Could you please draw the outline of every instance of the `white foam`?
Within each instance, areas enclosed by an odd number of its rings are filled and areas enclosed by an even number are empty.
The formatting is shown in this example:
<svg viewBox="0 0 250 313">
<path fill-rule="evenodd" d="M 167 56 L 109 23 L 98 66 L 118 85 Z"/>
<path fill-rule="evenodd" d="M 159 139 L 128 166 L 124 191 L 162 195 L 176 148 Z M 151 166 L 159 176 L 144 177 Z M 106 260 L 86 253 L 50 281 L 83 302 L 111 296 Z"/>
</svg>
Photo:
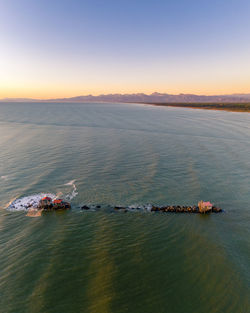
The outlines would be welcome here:
<svg viewBox="0 0 250 313">
<path fill-rule="evenodd" d="M 131 204 L 133 205 L 129 205 L 127 209 L 132 210 L 143 210 L 144 209 L 142 205 L 136 204 Z"/>
<path fill-rule="evenodd" d="M 66 195 L 65 198 L 70 201 L 78 195 L 77 189 L 75 184 L 75 180 L 72 180 L 65 184 L 67 186 L 73 186 L 73 190 L 72 190 L 71 194 Z"/>
<path fill-rule="evenodd" d="M 67 185 L 71 186 L 74 185 L 75 181 L 76 180 L 72 180 L 70 181 L 64 185 L 68 186 Z"/>
<path fill-rule="evenodd" d="M 47 193 L 39 193 L 41 194 L 37 194 L 20 198 L 16 199 L 9 204 L 7 208 L 7 210 L 12 211 L 25 211 L 31 207 L 37 208 L 36 207 L 38 206 L 39 202 L 43 197 L 47 196 L 53 199 L 57 197 L 56 196 L 55 194 Z"/>
<path fill-rule="evenodd" d="M 152 204 L 147 204 L 145 205 L 144 206 L 145 210 L 150 211 L 151 211 L 152 207 Z"/>
<path fill-rule="evenodd" d="M 0 177 L 2 178 L 0 179 L 7 180 L 9 176 L 8 175 L 4 175 Z"/>
<path fill-rule="evenodd" d="M 47 196 L 53 199 L 53 200 L 59 197 L 62 197 L 70 201 L 75 197 L 78 195 L 77 189 L 75 184 L 75 180 L 72 180 L 65 184 L 65 186 L 72 186 L 73 188 L 72 192 L 69 194 L 64 195 L 60 190 L 56 195 L 51 193 L 41 193 L 12 200 L 7 206 L 7 210 L 12 211 L 25 211 L 32 207 L 35 208 L 38 206 L 39 202 L 43 197 Z"/>
</svg>

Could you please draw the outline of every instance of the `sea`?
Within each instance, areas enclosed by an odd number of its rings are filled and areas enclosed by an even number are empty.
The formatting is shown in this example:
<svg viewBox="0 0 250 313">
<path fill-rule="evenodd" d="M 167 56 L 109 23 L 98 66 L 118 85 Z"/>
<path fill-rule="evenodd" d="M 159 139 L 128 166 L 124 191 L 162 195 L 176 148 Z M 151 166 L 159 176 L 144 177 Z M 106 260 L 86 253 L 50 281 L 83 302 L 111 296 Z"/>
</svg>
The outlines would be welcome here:
<svg viewBox="0 0 250 313">
<path fill-rule="evenodd" d="M 163 107 L 140 104 L 100 103 L 2 103 L 0 105 L 0 313 L 7 313 L 167 313 L 250 313 L 250 114 L 183 108 Z M 150 205 L 197 205 L 199 200 L 209 201 L 224 210 L 219 214 L 186 214 L 150 212 Z M 38 218 L 27 217 L 27 203 L 37 203 L 45 194 L 71 201 L 72 209 L 65 212 L 45 212 Z M 115 211 L 113 206 L 125 206 L 129 210 Z M 80 210 L 83 205 L 91 206 L 91 210 Z"/>
</svg>

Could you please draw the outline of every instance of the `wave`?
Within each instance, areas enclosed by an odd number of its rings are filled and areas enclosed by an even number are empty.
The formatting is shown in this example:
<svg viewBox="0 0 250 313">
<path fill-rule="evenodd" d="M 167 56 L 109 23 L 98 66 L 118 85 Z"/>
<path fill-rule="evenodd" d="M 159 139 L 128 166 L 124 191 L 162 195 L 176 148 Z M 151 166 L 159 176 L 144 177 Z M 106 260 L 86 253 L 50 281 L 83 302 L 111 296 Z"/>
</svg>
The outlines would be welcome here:
<svg viewBox="0 0 250 313">
<path fill-rule="evenodd" d="M 42 198 L 47 196 L 53 199 L 57 198 L 56 197 L 56 195 L 51 193 L 40 193 L 38 194 L 37 194 L 16 199 L 10 203 L 7 207 L 7 210 L 12 211 L 25 211 L 32 207 L 37 207 L 39 203 L 39 202 Z"/>
<path fill-rule="evenodd" d="M 64 195 L 64 193 L 60 191 L 56 194 L 52 193 L 40 193 L 15 199 L 13 200 L 6 206 L 7 210 L 12 211 L 25 211 L 29 209 L 30 208 L 35 208 L 38 206 L 39 202 L 42 198 L 47 196 L 53 199 L 51 200 L 62 197 L 66 200 L 70 201 L 78 195 L 77 189 L 76 187 L 75 180 L 72 180 L 65 184 L 65 186 L 72 186 L 73 188 L 72 192 Z"/>
<path fill-rule="evenodd" d="M 75 180 L 72 180 L 70 181 L 64 185 L 67 186 L 73 186 L 73 189 L 71 193 L 66 195 L 65 198 L 70 201 L 78 195 L 77 189 L 75 184 Z"/>
</svg>

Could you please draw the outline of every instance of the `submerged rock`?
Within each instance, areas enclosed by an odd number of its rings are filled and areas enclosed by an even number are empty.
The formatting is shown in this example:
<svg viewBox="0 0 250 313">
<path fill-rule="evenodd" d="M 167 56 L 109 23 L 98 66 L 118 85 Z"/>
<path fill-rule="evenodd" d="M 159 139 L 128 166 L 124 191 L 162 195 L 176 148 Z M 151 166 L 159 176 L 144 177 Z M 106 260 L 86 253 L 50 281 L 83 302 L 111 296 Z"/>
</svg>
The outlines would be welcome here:
<svg viewBox="0 0 250 313">
<path fill-rule="evenodd" d="M 116 206 L 113 208 L 116 210 L 126 210 L 128 208 L 124 207 Z"/>
<path fill-rule="evenodd" d="M 81 208 L 81 210 L 89 210 L 91 208 L 89 207 L 85 205 L 84 204 Z"/>
<path fill-rule="evenodd" d="M 218 207 L 214 207 L 214 205 L 212 208 L 212 212 L 217 213 L 221 213 L 222 211 L 222 209 Z"/>
</svg>

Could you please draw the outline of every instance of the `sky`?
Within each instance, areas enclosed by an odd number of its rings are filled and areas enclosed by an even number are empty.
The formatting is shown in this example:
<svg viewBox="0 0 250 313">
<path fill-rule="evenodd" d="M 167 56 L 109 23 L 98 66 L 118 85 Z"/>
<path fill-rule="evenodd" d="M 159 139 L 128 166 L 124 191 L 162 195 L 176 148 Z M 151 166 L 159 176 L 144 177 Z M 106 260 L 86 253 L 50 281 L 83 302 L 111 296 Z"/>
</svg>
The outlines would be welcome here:
<svg viewBox="0 0 250 313">
<path fill-rule="evenodd" d="M 44 99 L 49 98 L 67 97 L 91 94 L 95 95 L 113 93 L 143 93 L 161 92 L 174 94 L 185 93 L 208 94 L 250 93 L 250 0 L 98 0 L 0 0 L 0 98 L 11 97 L 27 97 Z"/>
</svg>

